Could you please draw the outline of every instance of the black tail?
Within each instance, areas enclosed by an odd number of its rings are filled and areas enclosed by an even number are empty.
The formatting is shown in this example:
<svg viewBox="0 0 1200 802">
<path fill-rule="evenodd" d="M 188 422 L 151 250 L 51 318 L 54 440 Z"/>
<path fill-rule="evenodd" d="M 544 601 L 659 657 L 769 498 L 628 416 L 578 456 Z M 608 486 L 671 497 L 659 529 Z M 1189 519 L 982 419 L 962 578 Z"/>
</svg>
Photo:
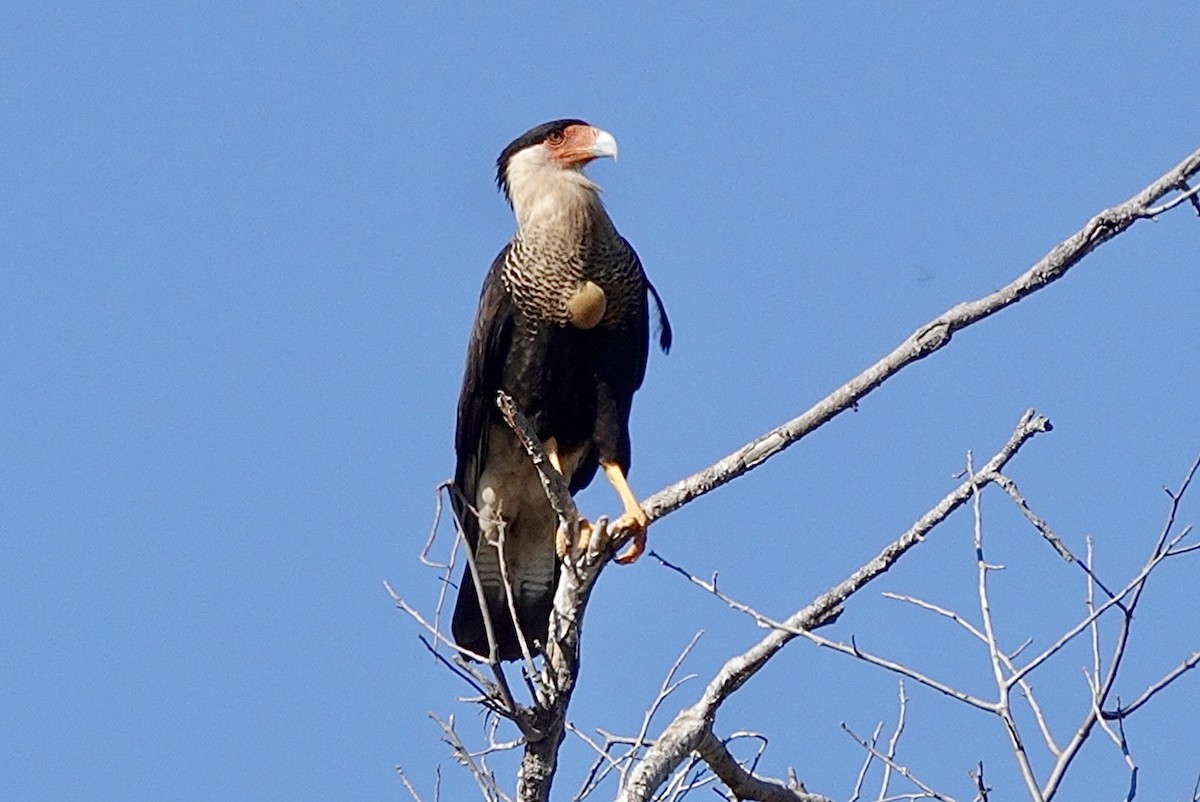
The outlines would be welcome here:
<svg viewBox="0 0 1200 802">
<path fill-rule="evenodd" d="M 468 566 L 464 572 L 451 625 L 453 636 L 459 646 L 487 658 L 490 652 L 486 626 L 479 604 L 477 591 Z M 485 587 L 484 592 L 497 648 L 497 657 L 503 661 L 520 659 L 523 655 L 504 593 L 502 588 Z M 515 603 L 525 640 L 531 654 L 536 655 L 547 639 L 549 619 L 553 602 L 553 592 L 533 598 L 526 595 L 516 597 Z"/>
</svg>

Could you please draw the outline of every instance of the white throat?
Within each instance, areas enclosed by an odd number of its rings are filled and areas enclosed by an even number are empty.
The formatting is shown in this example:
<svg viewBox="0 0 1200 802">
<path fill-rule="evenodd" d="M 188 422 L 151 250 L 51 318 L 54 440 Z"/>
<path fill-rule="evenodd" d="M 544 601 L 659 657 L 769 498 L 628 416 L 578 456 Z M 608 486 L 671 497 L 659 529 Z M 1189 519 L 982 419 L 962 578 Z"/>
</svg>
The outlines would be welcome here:
<svg viewBox="0 0 1200 802">
<path fill-rule="evenodd" d="M 532 234 L 544 228 L 585 227 L 595 216 L 606 217 L 599 195 L 600 188 L 577 169 L 564 169 L 548 160 L 545 148 L 538 146 L 525 149 L 510 158 L 506 173 L 509 195 L 517 221 L 519 231 L 525 234 Z"/>
</svg>

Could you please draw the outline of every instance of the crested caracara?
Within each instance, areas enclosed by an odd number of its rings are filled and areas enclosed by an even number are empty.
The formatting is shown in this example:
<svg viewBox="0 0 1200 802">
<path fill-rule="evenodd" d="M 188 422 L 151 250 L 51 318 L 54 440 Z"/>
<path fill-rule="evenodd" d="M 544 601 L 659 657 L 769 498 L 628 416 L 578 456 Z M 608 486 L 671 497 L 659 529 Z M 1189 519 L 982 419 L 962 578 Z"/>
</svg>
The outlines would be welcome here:
<svg viewBox="0 0 1200 802">
<path fill-rule="evenodd" d="M 517 231 L 487 272 L 469 344 L 457 416 L 454 506 L 479 572 L 500 660 L 522 656 L 503 587 L 496 540 L 503 533 L 507 573 L 521 630 L 531 651 L 545 644 L 560 558 L 571 544 L 556 540 L 557 521 L 532 463 L 496 408 L 497 391 L 507 391 L 530 420 L 548 456 L 574 493 L 588 485 L 600 467 L 619 495 L 625 512 L 613 526 L 633 531 L 632 547 L 617 562 L 633 562 L 644 549 L 647 519 L 626 481 L 632 455 L 628 424 L 633 395 L 643 381 L 649 350 L 648 292 L 654 299 L 660 321 L 660 346 L 667 351 L 672 335 L 663 305 L 630 244 L 618 234 L 599 197 L 599 188 L 581 171 L 592 159 L 617 156 L 617 143 L 610 134 L 575 118 L 538 125 L 509 144 L 497 160 L 497 182 L 516 215 Z M 459 646 L 489 656 L 489 645 L 476 589 L 469 571 L 465 571 L 451 625 Z"/>
</svg>

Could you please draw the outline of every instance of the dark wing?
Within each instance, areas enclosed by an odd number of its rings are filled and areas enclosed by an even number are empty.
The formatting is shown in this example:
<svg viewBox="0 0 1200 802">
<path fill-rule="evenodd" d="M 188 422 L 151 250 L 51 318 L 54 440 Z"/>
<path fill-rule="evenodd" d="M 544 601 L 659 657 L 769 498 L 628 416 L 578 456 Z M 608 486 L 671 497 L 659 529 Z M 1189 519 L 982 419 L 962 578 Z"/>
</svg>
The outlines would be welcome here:
<svg viewBox="0 0 1200 802">
<path fill-rule="evenodd" d="M 456 458 L 454 509 L 467 537 L 469 548 L 474 551 L 478 538 L 477 517 L 464 505 L 475 504 L 478 483 L 487 449 L 488 420 L 495 409 L 496 395 L 500 388 L 507 354 L 511 344 L 513 324 L 513 305 L 502 280 L 501 271 L 510 246 L 506 245 L 494 261 L 485 279 L 469 344 L 458 408 L 455 444 Z"/>
<path fill-rule="evenodd" d="M 650 281 L 635 250 L 625 238 L 620 238 L 636 264 L 648 291 L 654 300 L 659 336 L 659 344 L 663 353 L 668 353 L 671 347 L 673 339 L 673 334 L 669 319 L 663 302 L 657 290 Z"/>
<path fill-rule="evenodd" d="M 646 277 L 646 285 L 655 302 L 659 333 L 659 345 L 664 354 L 669 353 L 673 339 L 672 329 L 664 305 L 658 292 L 652 283 Z"/>
<path fill-rule="evenodd" d="M 641 386 L 647 366 L 650 345 L 649 326 L 649 295 L 653 295 L 657 304 L 661 327 L 660 343 L 666 348 L 670 343 L 670 328 L 657 293 L 646 278 L 639 258 L 629 242 L 622 238 L 627 260 L 631 260 L 637 287 L 633 303 L 625 310 L 622 324 L 601 335 L 604 340 L 597 362 L 597 404 L 594 436 L 597 452 L 580 467 L 582 476 L 572 477 L 572 489 L 587 484 L 595 470 L 595 461 L 617 463 L 626 474 L 631 464 L 631 450 L 628 425 L 634 392 Z"/>
</svg>

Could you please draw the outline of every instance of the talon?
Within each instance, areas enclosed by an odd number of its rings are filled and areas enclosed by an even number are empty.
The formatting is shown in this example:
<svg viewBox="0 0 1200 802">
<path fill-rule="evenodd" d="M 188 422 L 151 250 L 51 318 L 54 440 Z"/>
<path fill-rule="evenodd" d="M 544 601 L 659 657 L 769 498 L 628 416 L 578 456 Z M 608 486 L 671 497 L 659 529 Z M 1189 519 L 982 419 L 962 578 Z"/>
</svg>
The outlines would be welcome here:
<svg viewBox="0 0 1200 802">
<path fill-rule="evenodd" d="M 614 527 L 619 531 L 631 531 L 630 549 L 623 554 L 615 557 L 615 562 L 621 565 L 632 564 L 644 553 L 647 539 L 646 530 L 648 523 L 648 519 L 643 511 L 639 507 L 640 516 L 625 514 L 615 522 Z"/>
<path fill-rule="evenodd" d="M 585 551 L 592 537 L 593 529 L 592 524 L 586 519 L 580 517 L 579 524 L 579 536 L 575 547 L 580 551 Z"/>
<path fill-rule="evenodd" d="M 563 559 L 567 556 L 568 548 L 568 540 L 567 527 L 565 523 L 560 523 L 556 530 L 555 537 L 555 552 L 559 559 Z"/>
<path fill-rule="evenodd" d="M 630 548 L 626 553 L 615 558 L 617 564 L 626 565 L 633 563 L 644 553 L 646 542 L 646 530 L 649 524 L 648 516 L 638 503 L 626 480 L 624 471 L 616 462 L 601 462 L 608 479 L 619 495 L 625 508 L 625 512 L 614 524 L 612 528 L 619 532 L 630 532 Z"/>
<path fill-rule="evenodd" d="M 556 531 L 555 544 L 556 555 L 561 559 L 566 559 L 573 549 L 569 538 L 568 527 L 564 524 L 560 524 Z M 587 519 L 580 517 L 578 521 L 578 538 L 574 546 L 574 551 L 578 553 L 585 550 L 590 542 L 593 531 L 592 525 Z"/>
</svg>

